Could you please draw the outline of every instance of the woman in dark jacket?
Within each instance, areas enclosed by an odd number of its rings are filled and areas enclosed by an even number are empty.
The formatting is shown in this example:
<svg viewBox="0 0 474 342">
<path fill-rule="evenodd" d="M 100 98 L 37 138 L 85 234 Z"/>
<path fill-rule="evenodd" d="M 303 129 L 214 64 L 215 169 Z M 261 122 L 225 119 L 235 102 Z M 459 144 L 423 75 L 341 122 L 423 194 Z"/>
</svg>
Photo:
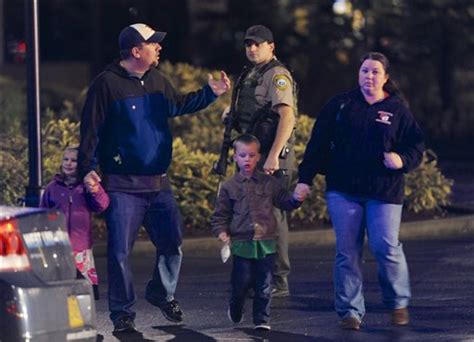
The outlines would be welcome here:
<svg viewBox="0 0 474 342">
<path fill-rule="evenodd" d="M 308 195 L 314 176 L 318 173 L 326 175 L 326 200 L 336 236 L 336 256 L 334 273 L 336 310 L 341 319 L 340 326 L 344 329 L 359 330 L 365 310 L 362 288 L 362 275 L 361 266 L 364 238 L 366 229 L 369 246 L 377 261 L 379 279 L 384 303 L 391 311 L 392 323 L 396 325 L 408 325 L 408 304 L 411 296 L 408 269 L 402 246 L 398 239 L 403 200 L 404 174 L 417 167 L 421 160 L 424 149 L 423 134 L 400 94 L 388 75 L 389 62 L 382 53 L 370 52 L 362 58 L 359 70 L 359 87 L 349 92 L 335 96 L 323 108 L 314 127 L 302 161 L 299 167 L 299 182 L 295 192 Z"/>
</svg>

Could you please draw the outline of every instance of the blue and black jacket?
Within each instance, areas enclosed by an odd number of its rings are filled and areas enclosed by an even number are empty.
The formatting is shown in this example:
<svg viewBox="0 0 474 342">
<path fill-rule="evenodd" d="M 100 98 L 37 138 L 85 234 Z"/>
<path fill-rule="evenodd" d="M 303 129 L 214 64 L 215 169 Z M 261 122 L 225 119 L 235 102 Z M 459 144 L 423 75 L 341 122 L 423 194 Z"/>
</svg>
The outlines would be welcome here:
<svg viewBox="0 0 474 342">
<path fill-rule="evenodd" d="M 415 168 L 420 164 L 425 147 L 423 134 L 412 114 L 397 95 L 392 95 L 383 100 L 372 105 L 366 102 L 359 88 L 352 91 L 335 96 L 323 107 L 315 124 L 302 161 L 299 167 L 299 182 L 311 185 L 314 177 L 318 173 L 326 175 L 326 190 L 343 192 L 355 195 L 365 196 L 387 202 L 399 204 L 403 203 L 404 179 L 404 174 Z M 383 164 L 384 152 L 395 152 L 400 155 L 403 162 L 403 168 L 398 170 L 387 169 Z"/>
<path fill-rule="evenodd" d="M 83 176 L 100 165 L 102 173 L 106 174 L 129 175 L 157 175 L 165 173 L 169 166 L 172 154 L 172 136 L 168 123 L 168 118 L 194 112 L 204 108 L 214 101 L 216 97 L 211 88 L 207 85 L 197 92 L 192 92 L 185 95 L 179 95 L 161 72 L 154 68 L 146 72 L 141 79 L 130 76 L 126 70 L 116 61 L 105 69 L 93 82 L 89 90 L 82 114 L 81 125 L 81 141 L 79 153 L 79 174 Z"/>
</svg>

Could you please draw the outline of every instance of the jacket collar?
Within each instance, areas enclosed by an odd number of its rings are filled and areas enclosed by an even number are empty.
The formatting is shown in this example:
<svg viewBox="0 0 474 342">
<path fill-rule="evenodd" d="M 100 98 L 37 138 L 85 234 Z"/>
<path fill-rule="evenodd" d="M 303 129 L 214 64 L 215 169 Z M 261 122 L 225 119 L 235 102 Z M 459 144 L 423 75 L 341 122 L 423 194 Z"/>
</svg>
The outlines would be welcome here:
<svg viewBox="0 0 474 342">
<path fill-rule="evenodd" d="M 110 64 L 106 67 L 106 70 L 113 72 L 121 76 L 127 78 L 131 78 L 135 76 L 131 76 L 127 70 L 120 65 L 120 59 L 116 59 Z M 141 78 L 142 79 L 150 72 L 151 68 L 145 72 Z"/>
<path fill-rule="evenodd" d="M 72 186 L 74 187 L 80 184 L 81 182 L 78 178 L 75 183 L 67 185 L 64 181 L 64 177 L 63 175 L 58 173 L 59 174 L 55 174 L 54 179 L 54 180 L 63 186 Z"/>
<path fill-rule="evenodd" d="M 254 182 L 259 182 L 264 178 L 265 174 L 258 170 L 255 170 L 255 171 L 251 176 L 250 178 L 247 178 L 240 174 L 241 173 L 236 173 L 235 176 L 235 180 L 240 183 L 242 183 L 251 180 Z"/>
</svg>

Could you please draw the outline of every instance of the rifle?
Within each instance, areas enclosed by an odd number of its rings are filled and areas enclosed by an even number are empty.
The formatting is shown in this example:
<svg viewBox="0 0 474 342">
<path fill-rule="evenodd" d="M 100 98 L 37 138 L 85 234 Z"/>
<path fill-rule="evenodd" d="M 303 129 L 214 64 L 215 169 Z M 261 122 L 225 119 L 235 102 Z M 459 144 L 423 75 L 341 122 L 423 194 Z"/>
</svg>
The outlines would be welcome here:
<svg viewBox="0 0 474 342">
<path fill-rule="evenodd" d="M 232 145 L 231 133 L 234 128 L 234 116 L 231 112 L 224 121 L 225 127 L 223 135 L 223 140 L 221 148 L 220 153 L 219 159 L 214 163 L 212 170 L 215 174 L 222 176 L 226 176 L 227 167 L 230 163 L 229 158 L 229 151 Z"/>
<path fill-rule="evenodd" d="M 230 109 L 228 114 L 224 121 L 225 128 L 223 135 L 223 140 L 218 161 L 215 162 L 211 170 L 216 174 L 222 176 L 226 176 L 227 167 L 231 162 L 229 159 L 229 151 L 232 145 L 232 140 L 231 135 L 233 128 L 240 132 L 237 122 L 237 114 L 235 108 L 237 98 L 240 91 L 240 87 L 241 81 L 249 71 L 251 69 L 245 66 L 243 70 L 239 76 L 233 89 L 231 98 Z"/>
</svg>

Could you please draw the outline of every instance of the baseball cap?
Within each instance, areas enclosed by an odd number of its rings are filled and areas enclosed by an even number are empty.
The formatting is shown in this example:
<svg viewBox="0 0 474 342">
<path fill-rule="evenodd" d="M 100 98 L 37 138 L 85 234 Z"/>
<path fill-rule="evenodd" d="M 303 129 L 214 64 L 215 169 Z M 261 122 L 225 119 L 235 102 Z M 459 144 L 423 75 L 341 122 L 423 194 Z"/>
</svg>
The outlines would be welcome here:
<svg viewBox="0 0 474 342">
<path fill-rule="evenodd" d="M 270 29 L 265 26 L 261 25 L 255 25 L 248 28 L 245 34 L 244 41 L 251 40 L 256 41 L 254 42 L 261 43 L 266 41 L 270 43 L 271 43 L 275 40 L 273 40 L 273 35 Z"/>
<path fill-rule="evenodd" d="M 130 49 L 143 43 L 159 43 L 166 37 L 166 32 L 155 31 L 147 25 L 142 23 L 138 23 L 126 27 L 120 32 L 119 39 L 119 46 L 121 50 Z"/>
</svg>

